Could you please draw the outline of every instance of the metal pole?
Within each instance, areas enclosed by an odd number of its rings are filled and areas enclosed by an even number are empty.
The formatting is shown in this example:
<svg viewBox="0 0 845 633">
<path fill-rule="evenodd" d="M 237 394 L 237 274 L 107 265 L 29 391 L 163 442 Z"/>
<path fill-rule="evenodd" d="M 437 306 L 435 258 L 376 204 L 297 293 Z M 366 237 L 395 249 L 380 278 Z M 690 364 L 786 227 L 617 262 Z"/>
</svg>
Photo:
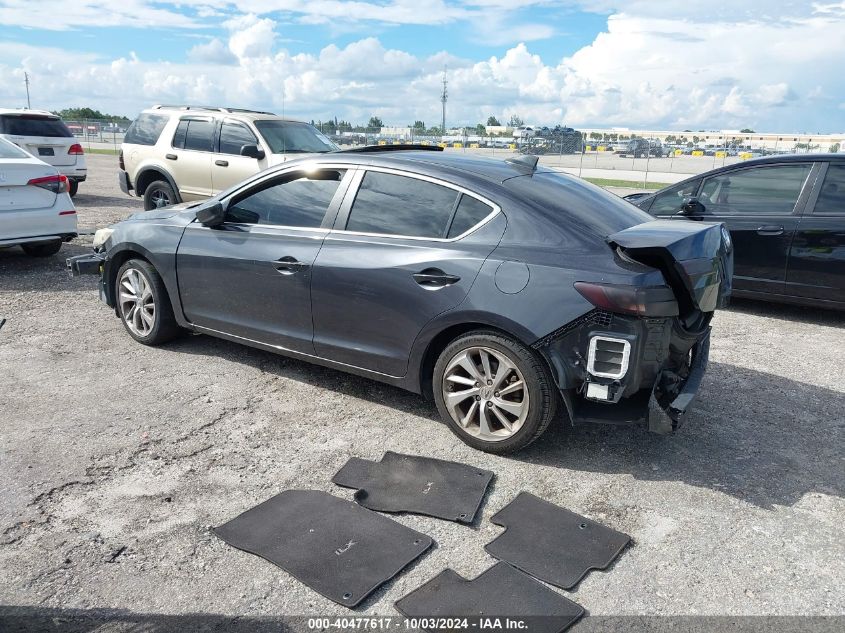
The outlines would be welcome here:
<svg viewBox="0 0 845 633">
<path fill-rule="evenodd" d="M 30 83 L 27 72 L 25 72 L 25 84 L 26 88 L 27 104 L 27 109 L 31 109 L 30 97 L 29 86 Z"/>
</svg>

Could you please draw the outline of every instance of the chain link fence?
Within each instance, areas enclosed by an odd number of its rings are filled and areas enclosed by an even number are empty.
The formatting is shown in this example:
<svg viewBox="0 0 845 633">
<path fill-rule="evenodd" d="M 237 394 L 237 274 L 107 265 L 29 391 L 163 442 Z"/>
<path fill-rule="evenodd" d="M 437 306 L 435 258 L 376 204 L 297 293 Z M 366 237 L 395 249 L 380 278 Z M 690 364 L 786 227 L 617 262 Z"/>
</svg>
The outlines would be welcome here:
<svg viewBox="0 0 845 633">
<path fill-rule="evenodd" d="M 641 188 L 657 188 L 715 168 L 763 156 L 794 153 L 845 152 L 845 135 L 816 135 L 700 132 L 646 133 L 587 130 L 581 131 L 563 127 L 519 129 L 497 134 L 480 133 L 480 128 L 457 128 L 444 135 L 410 127 L 339 127 L 332 123 L 315 123 L 316 127 L 343 149 L 366 145 L 395 145 L 418 144 L 443 147 L 445 151 L 503 159 L 523 155 L 537 155 L 541 165 L 590 179 L 607 186 Z M 131 121 L 88 120 L 64 121 L 88 153 L 117 153 Z"/>
</svg>

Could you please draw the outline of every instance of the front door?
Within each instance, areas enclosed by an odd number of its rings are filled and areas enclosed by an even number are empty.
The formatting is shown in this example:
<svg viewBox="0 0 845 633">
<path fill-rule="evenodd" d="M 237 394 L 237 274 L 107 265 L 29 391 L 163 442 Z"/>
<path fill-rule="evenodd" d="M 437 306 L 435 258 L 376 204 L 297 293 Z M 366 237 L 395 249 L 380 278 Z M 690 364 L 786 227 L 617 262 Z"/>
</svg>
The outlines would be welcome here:
<svg viewBox="0 0 845 633">
<path fill-rule="evenodd" d="M 220 227 L 209 228 L 195 222 L 187 228 L 177 251 L 177 273 L 184 314 L 189 321 L 199 326 L 294 351 L 313 354 L 311 308 L 312 267 L 327 231 L 322 225 L 328 211 L 335 212 L 341 196 L 340 185 L 345 173 L 341 170 L 323 170 L 316 172 L 293 172 L 257 183 L 225 200 L 228 218 Z"/>
<path fill-rule="evenodd" d="M 216 152 L 212 155 L 211 172 L 213 193 L 219 193 L 247 179 L 268 166 L 267 158 L 259 159 L 240 155 L 241 148 L 245 145 L 254 145 L 262 147 L 253 133 L 244 123 L 226 119 L 221 123 Z"/>
<path fill-rule="evenodd" d="M 813 163 L 791 163 L 727 171 L 704 179 L 698 197 L 704 208 L 704 214 L 694 219 L 726 223 L 734 244 L 734 289 L 779 294 L 783 293 L 786 279 L 787 262 L 791 241 L 800 220 L 800 213 L 805 199 L 801 197 Z"/>
<path fill-rule="evenodd" d="M 470 194 L 445 185 L 387 171 L 370 170 L 365 173 L 350 208 L 351 192 L 338 217 L 335 229 L 327 237 L 315 263 L 312 287 L 312 298 L 316 353 L 322 357 L 393 376 L 405 375 L 411 348 L 420 330 L 435 316 L 453 308 L 465 298 L 483 263 L 503 235 L 505 220 L 493 205 Z"/>
</svg>

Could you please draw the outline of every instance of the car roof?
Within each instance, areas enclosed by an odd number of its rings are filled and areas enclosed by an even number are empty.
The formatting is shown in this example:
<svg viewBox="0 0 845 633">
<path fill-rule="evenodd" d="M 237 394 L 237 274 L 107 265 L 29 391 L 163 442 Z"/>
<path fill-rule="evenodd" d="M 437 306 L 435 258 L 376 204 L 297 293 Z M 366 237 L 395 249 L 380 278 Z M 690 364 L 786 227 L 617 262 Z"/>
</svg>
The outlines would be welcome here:
<svg viewBox="0 0 845 633">
<path fill-rule="evenodd" d="M 0 108 L 0 115 L 19 115 L 17 116 L 30 115 L 41 116 L 58 119 L 61 117 L 49 111 L 28 109 L 16 109 Z"/>
<path fill-rule="evenodd" d="M 144 109 L 142 113 L 174 115 L 182 116 L 191 114 L 200 115 L 225 117 L 229 117 L 254 121 L 257 120 L 274 120 L 301 123 L 305 121 L 277 115 L 271 112 L 255 111 L 242 109 L 211 106 L 181 106 L 158 105 Z"/>
</svg>

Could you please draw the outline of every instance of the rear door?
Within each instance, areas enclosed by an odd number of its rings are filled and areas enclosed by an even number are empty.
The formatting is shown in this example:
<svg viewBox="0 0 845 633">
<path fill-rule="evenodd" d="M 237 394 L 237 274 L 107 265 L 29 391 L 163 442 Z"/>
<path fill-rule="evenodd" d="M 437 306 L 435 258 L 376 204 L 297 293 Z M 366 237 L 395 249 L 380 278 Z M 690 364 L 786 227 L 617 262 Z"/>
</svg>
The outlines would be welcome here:
<svg viewBox="0 0 845 633">
<path fill-rule="evenodd" d="M 786 295 L 829 301 L 845 302 L 845 162 L 820 163 L 815 187 L 794 237 L 790 251 L 786 285 Z"/>
<path fill-rule="evenodd" d="M 494 221 L 500 211 L 494 204 L 467 190 L 445 183 L 393 170 L 373 168 L 359 171 L 335 223 L 335 227 L 326 238 L 315 263 L 312 292 L 315 351 L 319 356 L 392 376 L 406 374 L 410 350 L 420 330 L 435 316 L 456 306 L 465 298 L 482 264 L 501 238 L 506 223 Z"/>
<path fill-rule="evenodd" d="M 211 167 L 215 130 L 215 123 L 213 117 L 193 116 L 181 117 L 174 134 L 170 149 L 165 154 L 166 163 L 175 182 L 182 200 L 187 201 L 204 199 L 213 195 Z"/>
<path fill-rule="evenodd" d="M 233 186 L 267 167 L 267 158 L 259 159 L 240 155 L 241 147 L 245 145 L 256 145 L 262 147 L 256 136 L 245 123 L 230 119 L 224 119 L 220 125 L 216 151 L 212 157 L 211 171 L 212 177 L 212 187 L 215 194 Z"/>
<path fill-rule="evenodd" d="M 46 163 L 56 166 L 71 166 L 76 164 L 77 154 L 70 154 L 70 147 L 77 143 L 71 132 L 61 119 L 44 115 L 33 114 L 13 115 L 0 115 L 0 132 L 10 141 Z"/>
<path fill-rule="evenodd" d="M 294 171 L 258 182 L 234 194 L 227 201 L 227 219 L 220 227 L 208 228 L 195 221 L 185 231 L 177 252 L 177 273 L 184 315 L 195 325 L 254 341 L 313 355 L 311 308 L 312 266 L 328 229 L 325 225 L 327 213 L 333 220 L 346 186 L 344 169 L 327 168 L 311 172 Z"/>
<path fill-rule="evenodd" d="M 810 189 L 806 186 L 813 162 L 769 165 L 732 170 L 704 178 L 697 198 L 704 206 L 704 214 L 690 219 L 724 222 L 730 232 L 734 245 L 734 286 L 735 290 L 782 294 L 784 290 L 790 245 Z"/>
</svg>

